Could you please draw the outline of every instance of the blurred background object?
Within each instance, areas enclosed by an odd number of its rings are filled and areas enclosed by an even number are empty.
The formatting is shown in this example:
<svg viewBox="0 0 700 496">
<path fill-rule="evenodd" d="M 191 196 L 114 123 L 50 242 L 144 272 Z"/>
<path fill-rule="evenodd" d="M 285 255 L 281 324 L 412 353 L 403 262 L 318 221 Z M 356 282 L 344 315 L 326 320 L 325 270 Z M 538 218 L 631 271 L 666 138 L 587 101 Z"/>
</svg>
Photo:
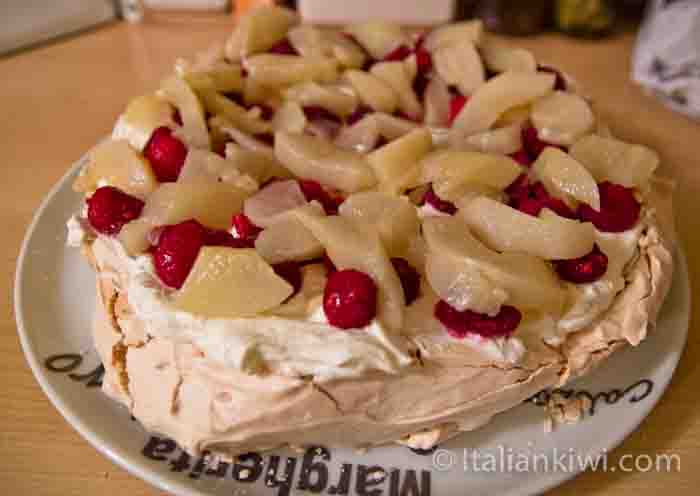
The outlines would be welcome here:
<svg viewBox="0 0 700 496">
<path fill-rule="evenodd" d="M 359 22 L 371 20 L 384 20 L 409 25 L 429 25 L 447 22 L 454 18 L 457 0 L 424 0 L 420 1 L 400 0 L 298 0 L 297 5 L 302 16 L 307 22 L 329 24 L 342 24 L 350 22 Z"/>
</svg>

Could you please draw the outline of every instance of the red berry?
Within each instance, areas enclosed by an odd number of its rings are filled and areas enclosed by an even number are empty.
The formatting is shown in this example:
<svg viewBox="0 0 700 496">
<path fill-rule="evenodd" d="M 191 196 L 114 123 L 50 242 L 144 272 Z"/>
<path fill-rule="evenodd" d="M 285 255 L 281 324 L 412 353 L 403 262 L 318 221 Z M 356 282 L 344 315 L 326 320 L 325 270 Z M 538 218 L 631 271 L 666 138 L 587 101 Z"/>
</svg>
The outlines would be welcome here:
<svg viewBox="0 0 700 496">
<path fill-rule="evenodd" d="M 189 220 L 179 224 L 166 226 L 160 235 L 154 251 L 153 258 L 156 273 L 164 284 L 173 288 L 180 289 L 184 283 L 192 268 L 202 246 L 206 244 L 208 234 L 206 228 L 195 220 Z"/>
<path fill-rule="evenodd" d="M 633 189 L 609 182 L 605 182 L 598 185 L 601 208 L 599 212 L 586 204 L 580 204 L 577 213 L 579 219 L 585 222 L 592 222 L 598 230 L 605 232 L 623 232 L 635 226 L 640 216 L 641 206 L 635 197 Z"/>
<path fill-rule="evenodd" d="M 346 122 L 347 126 L 351 126 L 358 122 L 368 114 L 375 112 L 371 107 L 361 104 L 356 109 L 351 115 L 347 117 Z"/>
<path fill-rule="evenodd" d="M 252 222 L 245 214 L 240 213 L 233 216 L 232 221 L 232 226 L 235 232 L 233 237 L 247 242 L 252 246 L 260 233 L 263 229 L 252 223 Z"/>
<path fill-rule="evenodd" d="M 400 279 L 404 294 L 406 306 L 412 303 L 418 298 L 420 290 L 420 276 L 416 269 L 406 260 L 402 258 L 393 258 L 390 260 Z"/>
<path fill-rule="evenodd" d="M 137 198 L 131 196 L 114 187 L 108 186 L 98 188 L 95 192 L 87 201 L 88 209 L 88 219 L 91 226 L 97 231 L 103 234 L 110 235 L 115 235 L 119 233 L 124 225 L 133 220 L 139 217 L 144 206 L 144 202 Z"/>
<path fill-rule="evenodd" d="M 511 158 L 521 165 L 526 167 L 530 167 L 533 162 L 530 158 L 527 152 L 522 148 L 516 152 L 509 155 Z"/>
<path fill-rule="evenodd" d="M 541 210 L 546 207 L 563 217 L 574 219 L 576 215 L 566 203 L 559 199 L 551 196 L 546 190 L 541 182 L 531 183 L 526 175 L 522 173 L 505 191 L 510 197 L 509 205 L 516 209 L 533 216 L 538 216 Z"/>
<path fill-rule="evenodd" d="M 551 67 L 539 65 L 538 67 L 538 71 L 543 72 L 552 73 L 556 76 L 554 89 L 564 91 L 567 89 L 567 84 L 565 79 L 561 73 L 557 70 Z"/>
<path fill-rule="evenodd" d="M 394 61 L 401 61 L 405 59 L 410 56 L 414 52 L 408 46 L 404 45 L 400 45 L 389 53 L 384 57 L 383 61 L 387 62 Z"/>
<path fill-rule="evenodd" d="M 254 240 L 235 238 L 232 234 L 227 231 L 221 230 L 207 230 L 205 245 L 210 246 L 224 246 L 232 248 L 254 248 Z"/>
<path fill-rule="evenodd" d="M 417 47 L 415 51 L 418 73 L 421 74 L 425 74 L 431 71 L 433 67 L 432 58 L 430 52 L 425 49 L 421 46 Z"/>
<path fill-rule="evenodd" d="M 439 211 L 450 215 L 454 215 L 457 211 L 456 206 L 452 203 L 448 201 L 440 199 L 434 191 L 431 185 L 424 195 L 423 198 L 422 204 L 427 204 L 431 206 L 435 209 Z"/>
<path fill-rule="evenodd" d="M 521 135 L 522 137 L 523 147 L 532 161 L 536 160 L 544 149 L 548 144 L 543 141 L 539 138 L 537 129 L 532 126 L 527 126 L 522 129 Z"/>
<path fill-rule="evenodd" d="M 435 305 L 434 312 L 435 317 L 444 325 L 449 335 L 457 339 L 463 339 L 470 334 L 475 334 L 485 338 L 497 338 L 510 336 L 518 326 L 522 317 L 521 313 L 515 308 L 511 306 L 502 306 L 498 314 L 493 317 L 468 310 L 458 311 L 442 299 Z"/>
<path fill-rule="evenodd" d="M 299 185 L 307 201 L 318 201 L 323 207 L 327 215 L 336 215 L 338 212 L 338 208 L 344 200 L 342 197 L 337 196 L 333 196 L 324 189 L 318 182 L 311 180 L 299 180 Z"/>
<path fill-rule="evenodd" d="M 304 114 L 308 121 L 312 122 L 323 121 L 329 121 L 340 124 L 341 120 L 338 116 L 332 113 L 325 108 L 320 106 L 313 105 L 303 107 Z"/>
<path fill-rule="evenodd" d="M 165 127 L 160 127 L 155 130 L 152 135 L 144 150 L 144 155 L 150 163 L 159 182 L 175 182 L 179 176 L 187 155 L 187 148 L 179 139 L 174 136 L 169 128 Z"/>
<path fill-rule="evenodd" d="M 260 141 L 269 146 L 274 147 L 274 135 L 271 133 L 262 133 L 254 135 L 254 138 Z"/>
<path fill-rule="evenodd" d="M 291 45 L 289 41 L 285 38 L 286 39 L 282 40 L 269 49 L 268 52 L 269 53 L 280 55 L 299 55 L 295 48 Z"/>
<path fill-rule="evenodd" d="M 449 124 L 452 125 L 454 121 L 457 117 L 469 99 L 469 97 L 462 95 L 458 94 L 453 96 L 450 102 L 449 120 Z"/>
<path fill-rule="evenodd" d="M 351 269 L 335 271 L 329 275 L 324 292 L 323 303 L 324 312 L 330 324 L 341 329 L 348 329 L 365 327 L 373 320 L 376 314 L 377 294 L 377 287 L 373 280 L 365 273 Z"/>
<path fill-rule="evenodd" d="M 275 273 L 290 284 L 294 290 L 290 298 L 296 294 L 301 289 L 302 283 L 302 276 L 300 263 L 291 261 L 289 262 L 284 262 L 272 265 L 272 267 Z"/>
<path fill-rule="evenodd" d="M 553 261 L 554 267 L 561 279 L 578 284 L 589 283 L 593 282 L 601 278 L 606 273 L 608 265 L 608 257 L 601 251 L 596 244 L 593 249 L 588 255 L 575 259 Z"/>
</svg>

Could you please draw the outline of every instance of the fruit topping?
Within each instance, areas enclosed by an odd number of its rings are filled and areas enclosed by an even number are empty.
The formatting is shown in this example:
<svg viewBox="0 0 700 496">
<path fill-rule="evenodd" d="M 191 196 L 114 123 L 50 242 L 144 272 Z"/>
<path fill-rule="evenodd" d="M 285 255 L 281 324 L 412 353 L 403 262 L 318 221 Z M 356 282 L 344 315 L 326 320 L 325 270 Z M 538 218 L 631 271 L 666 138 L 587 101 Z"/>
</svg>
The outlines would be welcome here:
<svg viewBox="0 0 700 496">
<path fill-rule="evenodd" d="M 535 101 L 532 107 L 531 119 L 541 138 L 551 143 L 568 146 L 574 143 L 577 139 L 586 134 L 592 129 L 595 123 L 595 118 L 588 102 L 578 95 L 561 91 L 556 91 Z"/>
<path fill-rule="evenodd" d="M 630 229 L 635 226 L 640 216 L 641 206 L 635 197 L 633 189 L 608 182 L 604 182 L 598 185 L 600 197 L 600 211 L 595 210 L 589 205 L 580 203 L 577 214 L 582 221 L 593 223 L 598 230 L 605 232 L 622 232 Z"/>
<path fill-rule="evenodd" d="M 451 202 L 440 199 L 435 193 L 431 185 L 429 189 L 425 193 L 422 200 L 422 204 L 426 204 L 441 212 L 451 215 L 454 215 L 457 211 L 456 206 Z"/>
<path fill-rule="evenodd" d="M 290 43 L 288 39 L 283 39 L 271 47 L 268 51 L 268 53 L 282 55 L 299 55 L 297 51 Z"/>
<path fill-rule="evenodd" d="M 344 77 L 353 88 L 363 104 L 377 112 L 384 112 L 390 114 L 394 113 L 398 107 L 399 103 L 398 95 L 392 87 L 381 79 L 370 73 L 358 70 L 349 70 L 344 73 Z"/>
<path fill-rule="evenodd" d="M 374 173 L 380 184 L 379 190 L 395 194 L 400 194 L 405 190 L 418 185 L 417 181 L 421 171 L 420 161 L 431 149 L 433 144 L 431 134 L 427 128 L 418 128 L 368 154 L 367 160 L 373 169 Z"/>
<path fill-rule="evenodd" d="M 338 208 L 344 200 L 341 196 L 333 196 L 322 187 L 321 184 L 316 181 L 310 180 L 299 180 L 299 185 L 304 196 L 308 202 L 317 201 L 322 205 L 327 215 L 334 215 L 338 213 Z"/>
<path fill-rule="evenodd" d="M 461 94 L 457 94 L 452 97 L 450 101 L 449 116 L 449 124 L 452 125 L 456 118 L 459 114 L 467 102 L 469 98 Z"/>
<path fill-rule="evenodd" d="M 232 221 L 232 229 L 234 238 L 249 242 L 251 246 L 252 246 L 262 230 L 262 228 L 256 225 L 243 213 L 240 213 L 233 216 Z"/>
<path fill-rule="evenodd" d="M 413 50 L 409 46 L 405 45 L 400 45 L 385 56 L 382 61 L 386 62 L 397 61 L 402 61 L 408 57 L 413 54 Z"/>
<path fill-rule="evenodd" d="M 399 277 L 403 289 L 406 305 L 410 305 L 418 298 L 420 291 L 420 275 L 416 269 L 406 260 L 402 258 L 392 258 L 391 262 Z"/>
<path fill-rule="evenodd" d="M 169 128 L 165 127 L 161 127 L 155 130 L 144 150 L 144 155 L 150 163 L 159 182 L 175 182 L 178 178 L 186 159 L 187 153 L 187 148 L 179 139 L 174 136 Z"/>
<path fill-rule="evenodd" d="M 159 235 L 158 242 L 153 253 L 153 260 L 156 273 L 164 284 L 175 289 L 181 288 L 190 272 L 201 249 L 206 243 L 208 236 L 207 230 L 198 222 L 194 220 L 189 220 L 178 224 L 166 226 Z"/>
<path fill-rule="evenodd" d="M 500 311 L 497 315 L 492 317 L 485 314 L 477 313 L 469 310 L 459 311 L 450 306 L 447 302 L 441 300 L 435 305 L 434 315 L 445 327 L 449 335 L 456 339 L 463 339 L 469 335 L 477 335 L 489 339 L 508 337 L 516 330 L 522 318 L 522 314 L 515 308 L 511 306 L 502 306 Z"/>
<path fill-rule="evenodd" d="M 347 269 L 334 272 L 329 275 L 324 292 L 323 301 L 323 309 L 330 324 L 341 329 L 361 328 L 369 325 L 376 315 L 377 311 L 377 287 L 371 277 L 364 273 L 353 269 Z"/>
<path fill-rule="evenodd" d="M 605 275 L 608 265 L 608 257 L 595 244 L 593 250 L 585 256 L 574 259 L 554 261 L 554 267 L 559 276 L 564 280 L 578 284 L 591 283 L 596 281 Z"/>
<path fill-rule="evenodd" d="M 563 201 L 550 195 L 541 182 L 531 182 L 524 173 L 505 190 L 510 199 L 508 204 L 512 207 L 526 214 L 537 217 L 543 208 L 548 208 L 559 215 L 569 219 L 575 219 L 577 214 Z"/>
<path fill-rule="evenodd" d="M 272 266 L 274 272 L 292 286 L 294 292 L 290 296 L 290 297 L 297 293 L 301 289 L 302 283 L 301 265 L 297 262 L 282 262 Z"/>
<path fill-rule="evenodd" d="M 129 195 L 114 187 L 106 186 L 97 189 L 93 195 L 87 199 L 88 211 L 88 219 L 91 226 L 97 231 L 103 234 L 110 235 L 115 235 L 119 233 L 124 225 L 140 216 L 145 203 L 139 199 Z"/>
<path fill-rule="evenodd" d="M 282 215 L 287 212 L 303 205 L 308 202 L 300 186 L 300 183 L 294 180 L 285 180 L 272 182 L 244 201 L 243 212 L 253 224 L 265 228 L 271 225 Z"/>
<path fill-rule="evenodd" d="M 533 176 L 541 181 L 548 193 L 562 199 L 570 201 L 574 200 L 591 205 L 595 210 L 599 210 L 600 206 L 598 187 L 595 180 L 588 170 L 566 153 L 557 148 L 547 146 L 532 167 Z"/>
</svg>

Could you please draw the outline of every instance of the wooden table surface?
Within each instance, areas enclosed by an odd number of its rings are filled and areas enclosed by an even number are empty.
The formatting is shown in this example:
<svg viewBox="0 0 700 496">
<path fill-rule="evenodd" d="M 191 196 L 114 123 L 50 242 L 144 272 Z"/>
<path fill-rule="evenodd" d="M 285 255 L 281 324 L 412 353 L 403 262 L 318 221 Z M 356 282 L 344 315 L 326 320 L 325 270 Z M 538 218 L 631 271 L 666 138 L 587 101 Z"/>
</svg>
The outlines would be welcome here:
<svg viewBox="0 0 700 496">
<path fill-rule="evenodd" d="M 33 213 L 50 188 L 79 156 L 109 131 L 129 98 L 155 88 L 161 76 L 169 71 L 176 56 L 188 55 L 224 37 L 229 27 L 197 23 L 193 25 L 157 24 L 136 26 L 113 24 L 0 60 L 0 149 L 2 180 L 0 217 L 3 233 L 0 242 L 3 293 L 0 336 L 0 494 L 55 496 L 113 494 L 136 496 L 161 494 L 101 456 L 65 422 L 39 389 L 22 355 L 16 330 L 11 292 L 20 243 Z M 662 155 L 664 167 L 678 179 L 676 211 L 679 234 L 686 251 L 692 284 L 700 284 L 700 231 L 697 216 L 700 212 L 700 124 L 668 110 L 630 81 L 630 57 L 634 40 L 632 33 L 599 42 L 582 42 L 551 35 L 517 41 L 535 51 L 539 59 L 558 65 L 581 81 L 620 137 L 655 147 Z M 687 349 L 669 391 L 647 420 L 612 455 L 672 453 L 682 457 L 680 473 L 586 473 L 550 493 L 556 495 L 602 494 L 639 496 L 660 494 L 697 495 L 700 488 L 700 345 L 700 319 L 694 314 Z"/>
</svg>

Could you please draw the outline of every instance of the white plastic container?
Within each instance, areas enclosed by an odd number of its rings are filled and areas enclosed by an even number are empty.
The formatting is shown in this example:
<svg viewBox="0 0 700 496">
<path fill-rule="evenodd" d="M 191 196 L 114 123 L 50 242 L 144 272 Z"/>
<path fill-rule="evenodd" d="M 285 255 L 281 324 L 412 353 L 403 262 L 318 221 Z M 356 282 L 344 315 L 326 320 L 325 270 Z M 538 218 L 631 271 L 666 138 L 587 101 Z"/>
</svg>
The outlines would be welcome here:
<svg viewBox="0 0 700 496">
<path fill-rule="evenodd" d="M 304 21 L 321 24 L 342 24 L 372 20 L 383 20 L 408 25 L 429 25 L 447 22 L 453 19 L 456 7 L 456 0 L 298 0 L 298 9 Z"/>
</svg>

